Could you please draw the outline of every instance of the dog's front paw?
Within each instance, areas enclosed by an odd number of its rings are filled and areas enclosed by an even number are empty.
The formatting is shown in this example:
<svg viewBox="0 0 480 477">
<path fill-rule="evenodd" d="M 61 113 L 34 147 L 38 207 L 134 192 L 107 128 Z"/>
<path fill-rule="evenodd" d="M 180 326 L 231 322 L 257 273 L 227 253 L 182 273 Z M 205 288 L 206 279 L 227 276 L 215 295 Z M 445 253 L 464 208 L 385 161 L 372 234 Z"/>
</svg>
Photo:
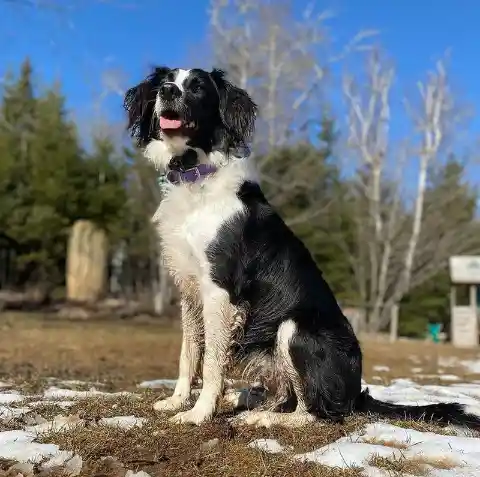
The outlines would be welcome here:
<svg viewBox="0 0 480 477">
<path fill-rule="evenodd" d="M 188 424 L 199 425 L 210 420 L 213 415 L 213 409 L 208 408 L 205 406 L 200 406 L 196 405 L 190 410 L 178 413 L 170 419 L 170 422 L 180 424 Z"/>
<path fill-rule="evenodd" d="M 174 411 L 178 411 L 186 408 L 190 403 L 189 397 L 182 396 L 178 395 L 172 395 L 170 397 L 156 401 L 153 407 L 155 411 L 165 412 Z"/>
</svg>

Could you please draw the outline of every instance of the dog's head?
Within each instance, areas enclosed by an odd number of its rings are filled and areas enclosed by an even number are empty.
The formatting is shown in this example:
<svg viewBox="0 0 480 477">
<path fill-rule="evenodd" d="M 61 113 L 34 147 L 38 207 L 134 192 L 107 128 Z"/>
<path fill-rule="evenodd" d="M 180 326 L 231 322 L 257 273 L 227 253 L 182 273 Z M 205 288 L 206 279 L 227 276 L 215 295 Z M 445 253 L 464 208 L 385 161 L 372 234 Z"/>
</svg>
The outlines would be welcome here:
<svg viewBox="0 0 480 477">
<path fill-rule="evenodd" d="M 225 79 L 223 71 L 216 69 L 210 72 L 200 69 L 172 69 L 165 67 L 156 67 L 144 81 L 127 91 L 124 104 L 129 116 L 128 129 L 140 147 L 145 147 L 153 139 L 161 139 L 167 142 L 183 143 L 187 146 L 200 148 L 207 153 L 218 149 L 228 154 L 230 150 L 247 146 L 253 133 L 257 107 L 248 94 Z"/>
</svg>

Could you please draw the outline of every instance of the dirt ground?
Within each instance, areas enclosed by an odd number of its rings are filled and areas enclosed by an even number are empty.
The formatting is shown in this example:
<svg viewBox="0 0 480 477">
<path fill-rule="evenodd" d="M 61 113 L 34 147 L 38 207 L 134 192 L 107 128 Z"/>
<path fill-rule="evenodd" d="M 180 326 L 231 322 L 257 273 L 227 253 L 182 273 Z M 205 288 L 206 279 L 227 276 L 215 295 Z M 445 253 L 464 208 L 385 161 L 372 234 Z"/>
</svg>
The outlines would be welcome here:
<svg viewBox="0 0 480 477">
<path fill-rule="evenodd" d="M 286 459 L 284 455 L 275 455 L 248 448 L 247 443 L 259 438 L 274 438 L 294 451 L 310 451 L 361 428 L 370 420 L 365 416 L 355 416 L 342 425 L 315 423 L 306 430 L 233 428 L 226 419 L 232 411 L 225 407 L 213 422 L 200 427 L 170 425 L 166 417 L 152 411 L 152 403 L 167 391 L 140 391 L 136 386 L 140 381 L 161 378 L 176 378 L 178 357 L 181 337 L 180 331 L 154 323 L 138 323 L 130 321 L 76 322 L 13 314 L 0 314 L 0 380 L 10 380 L 26 392 L 35 392 L 47 386 L 49 377 L 103 383 L 102 391 L 131 390 L 141 394 L 140 400 L 120 397 L 114 401 L 98 398 L 79 401 L 68 413 L 82 417 L 87 423 L 95 423 L 102 417 L 129 415 L 148 418 L 144 426 L 129 430 L 87 425 L 80 430 L 62 432 L 45 436 L 46 441 L 59 444 L 62 448 L 77 452 L 85 461 L 81 476 L 124 476 L 125 468 L 146 471 L 152 476 L 273 476 L 278 477 L 295 475 L 348 477 L 360 475 L 359 469 L 340 470 Z M 458 351 L 447 345 L 435 345 L 430 343 L 402 341 L 394 345 L 378 341 L 366 341 L 362 343 L 364 351 L 364 378 L 368 383 L 385 384 L 394 378 L 410 378 L 427 383 L 440 382 L 441 373 L 453 374 L 466 381 L 480 377 L 465 374 L 465 369 L 451 367 L 443 370 L 438 358 L 478 359 L 478 351 Z M 47 406 L 37 412 L 48 418 L 60 413 L 56 406 Z M 409 422 L 408 426 L 424 430 L 443 431 L 435 425 Z M 0 471 L 9 467 L 10 462 L 0 462 Z"/>
</svg>

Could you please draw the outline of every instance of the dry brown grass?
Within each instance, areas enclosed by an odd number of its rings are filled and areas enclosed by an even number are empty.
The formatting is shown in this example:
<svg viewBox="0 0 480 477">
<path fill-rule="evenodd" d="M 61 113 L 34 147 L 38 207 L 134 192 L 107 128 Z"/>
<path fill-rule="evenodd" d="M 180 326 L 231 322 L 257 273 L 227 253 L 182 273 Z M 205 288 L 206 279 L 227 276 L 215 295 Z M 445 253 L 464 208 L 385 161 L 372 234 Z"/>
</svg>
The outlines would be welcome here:
<svg viewBox="0 0 480 477">
<path fill-rule="evenodd" d="M 43 385 L 42 381 L 49 376 L 67 379 L 77 379 L 103 382 L 111 389 L 131 389 L 141 380 L 163 377 L 176 377 L 179 348 L 181 337 L 179 330 L 156 322 L 141 322 L 113 320 L 95 321 L 63 321 L 55 318 L 9 313 L 0 315 L 0 377 L 8 377 L 34 385 Z M 420 342 L 401 341 L 393 345 L 386 342 L 369 340 L 362 343 L 364 351 L 364 377 L 367 382 L 389 383 L 393 378 L 412 377 L 412 368 L 422 368 L 422 375 L 436 374 L 440 371 L 456 375 L 469 381 L 480 377 L 467 374 L 464 368 L 438 368 L 438 358 L 454 356 L 464 359 L 474 359 L 477 355 L 476 351 L 455 349 L 451 346 Z M 378 372 L 373 369 L 377 365 L 389 366 L 389 371 Z M 440 381 L 435 378 L 419 378 L 418 382 L 431 383 Z M 380 381 L 373 381 L 374 377 L 381 377 Z"/>
<path fill-rule="evenodd" d="M 122 465 L 133 470 L 145 470 L 153 476 L 277 476 L 353 477 L 361 475 L 359 469 L 335 469 L 291 460 L 283 456 L 264 453 L 245 447 L 256 438 L 273 438 L 297 452 L 307 452 L 321 447 L 355 431 L 360 431 L 370 420 L 364 416 L 353 416 L 342 425 L 318 422 L 303 430 L 233 428 L 226 419 L 231 411 L 226 409 L 212 422 L 200 427 L 170 425 L 165 417 L 153 412 L 152 407 L 160 392 L 142 391 L 140 400 L 122 396 L 114 400 L 99 398 L 81 400 L 66 412 L 52 404 L 35 408 L 43 417 L 51 418 L 60 413 L 76 414 L 88 424 L 82 429 L 43 436 L 45 440 L 59 444 L 62 448 L 78 452 L 85 461 L 82 476 L 123 476 Z M 0 316 L 0 380 L 13 380 L 29 391 L 44 387 L 51 376 L 64 379 L 76 379 L 103 383 L 106 390 L 135 390 L 137 382 L 150 379 L 176 377 L 181 336 L 179 331 L 157 323 L 141 323 L 129 321 L 67 322 L 45 317 L 34 317 L 11 314 Z M 411 367 L 423 367 L 425 374 L 434 373 L 438 356 L 459 356 L 466 359 L 474 357 L 474 352 L 459 352 L 448 346 L 419 343 L 401 342 L 394 345 L 372 341 L 363 343 L 365 355 L 365 378 L 368 382 L 379 373 L 373 370 L 374 365 L 388 365 L 391 370 L 383 374 L 386 383 L 392 378 L 411 376 Z M 131 414 L 148 420 L 143 427 L 130 430 L 98 426 L 99 418 Z M 416 422 L 392 421 L 392 423 L 424 431 L 445 432 L 435 424 Z M 413 463 L 391 463 L 377 458 L 377 463 L 405 469 Z M 0 474 L 8 467 L 0 461 Z M 202 447 L 201 444 L 210 441 L 217 444 Z M 384 441 L 382 445 L 399 446 Z M 416 363 L 411 361 L 411 356 L 416 356 Z"/>
<path fill-rule="evenodd" d="M 458 464 L 447 458 L 439 458 L 435 459 L 423 457 L 422 456 L 409 458 L 403 456 L 397 457 L 383 457 L 376 455 L 369 460 L 369 464 L 372 466 L 384 469 L 393 477 L 400 477 L 408 474 L 421 477 L 429 475 L 431 468 L 448 470 L 457 467 Z"/>
<path fill-rule="evenodd" d="M 406 449 L 410 446 L 407 444 L 408 443 L 391 440 L 378 439 L 373 437 L 372 438 L 364 439 L 361 441 L 363 442 L 376 445 L 379 445 L 392 448 L 401 449 Z"/>
<path fill-rule="evenodd" d="M 36 382 L 50 376 L 66 379 L 75 379 L 104 382 L 111 389 L 130 389 L 140 381 L 157 377 L 175 377 L 181 336 L 178 330 L 152 323 L 139 323 L 115 320 L 98 322 L 80 321 L 74 322 L 55 319 L 16 314 L 10 314 L 0 317 L 0 377 L 8 377 L 17 381 Z"/>
<path fill-rule="evenodd" d="M 434 422 L 425 421 L 417 420 L 402 420 L 390 419 L 389 423 L 396 426 L 408 429 L 412 429 L 421 432 L 432 432 L 437 434 L 446 435 L 455 435 L 455 431 L 452 429 L 445 426 L 445 425 Z M 473 433 L 474 431 L 470 431 Z"/>
<path fill-rule="evenodd" d="M 197 427 L 170 425 L 165 418 L 151 413 L 151 400 L 144 403 L 145 408 L 141 409 L 137 406 L 123 408 L 123 412 L 133 412 L 137 415 L 149 416 L 147 423 L 142 427 L 129 430 L 100 426 L 95 423 L 96 418 L 102 415 L 103 405 L 98 410 L 92 402 L 88 407 L 89 411 L 82 414 L 89 424 L 86 428 L 44 435 L 44 441 L 57 443 L 61 448 L 73 450 L 81 455 L 85 463 L 84 475 L 98 475 L 90 473 L 101 465 L 101 457 L 111 456 L 129 468 L 135 470 L 141 469 L 155 476 L 180 475 L 185 477 L 194 476 L 290 476 L 294 474 L 308 476 L 338 476 L 351 477 L 360 475 L 356 469 L 346 471 L 321 467 L 315 464 L 294 462 L 282 455 L 274 455 L 247 448 L 247 444 L 253 440 L 261 437 L 278 439 L 282 443 L 309 450 L 341 437 L 345 431 L 341 426 L 333 426 L 326 431 L 319 423 L 301 433 L 280 429 L 260 430 L 245 428 L 233 428 L 223 416 L 217 417 L 213 422 Z M 348 426 L 351 430 L 361 423 L 352 421 Z M 117 475 L 111 472 L 105 475 Z"/>
</svg>

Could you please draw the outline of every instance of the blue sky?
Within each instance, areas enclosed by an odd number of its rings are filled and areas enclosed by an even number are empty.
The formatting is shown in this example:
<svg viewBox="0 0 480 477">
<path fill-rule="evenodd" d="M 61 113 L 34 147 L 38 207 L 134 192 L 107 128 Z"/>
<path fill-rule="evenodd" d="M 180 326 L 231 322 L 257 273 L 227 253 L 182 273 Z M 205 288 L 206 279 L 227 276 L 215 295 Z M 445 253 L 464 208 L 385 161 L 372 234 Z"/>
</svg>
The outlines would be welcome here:
<svg viewBox="0 0 480 477">
<path fill-rule="evenodd" d="M 54 79 L 61 79 L 68 106 L 80 116 L 86 116 L 93 99 L 101 92 L 101 72 L 108 68 L 125 71 L 127 85 L 141 79 L 150 64 L 161 63 L 180 66 L 193 61 L 198 65 L 209 63 L 206 37 L 208 29 L 207 0 L 137 0 L 60 0 L 58 4 L 73 4 L 73 8 L 64 8 L 60 11 L 25 8 L 0 0 L 0 31 L 2 47 L 0 51 L 0 76 L 9 68 L 15 67 L 29 54 L 41 82 L 49 83 Z M 478 64 L 478 46 L 480 39 L 480 4 L 474 0 L 389 0 L 333 0 L 333 2 L 317 2 L 318 8 L 331 8 L 339 14 L 331 24 L 334 40 L 340 44 L 365 27 L 379 30 L 382 45 L 394 60 L 397 69 L 400 92 L 413 91 L 415 84 L 447 49 L 451 49 L 450 69 L 456 90 L 464 101 L 480 109 L 480 68 Z M 120 98 L 111 97 L 107 104 L 109 114 L 120 117 L 121 111 Z M 305 1 L 296 0 L 299 11 Z M 473 129 L 478 130 L 479 121 L 474 121 Z"/>
</svg>

